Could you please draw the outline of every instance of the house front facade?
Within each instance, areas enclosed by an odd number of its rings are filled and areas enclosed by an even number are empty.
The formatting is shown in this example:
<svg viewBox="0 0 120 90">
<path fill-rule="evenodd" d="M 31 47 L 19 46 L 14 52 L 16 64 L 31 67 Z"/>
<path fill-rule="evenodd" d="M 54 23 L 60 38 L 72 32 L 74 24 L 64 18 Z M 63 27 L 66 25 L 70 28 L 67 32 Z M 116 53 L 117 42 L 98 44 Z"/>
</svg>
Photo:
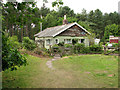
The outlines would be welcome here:
<svg viewBox="0 0 120 90">
<path fill-rule="evenodd" d="M 63 25 L 53 27 L 49 28 L 46 29 L 34 35 L 35 36 L 35 40 L 38 44 L 40 47 L 46 47 L 44 48 L 48 49 L 52 46 L 56 44 L 58 44 L 62 42 L 64 42 L 64 44 L 72 44 L 72 41 L 73 43 L 76 38 L 78 41 L 78 43 L 83 43 L 86 45 L 84 46 L 89 46 L 89 40 L 88 36 L 91 34 L 89 32 L 77 23 L 76 22 L 72 23 L 70 23 L 68 24 L 66 19 L 63 20 Z"/>
</svg>

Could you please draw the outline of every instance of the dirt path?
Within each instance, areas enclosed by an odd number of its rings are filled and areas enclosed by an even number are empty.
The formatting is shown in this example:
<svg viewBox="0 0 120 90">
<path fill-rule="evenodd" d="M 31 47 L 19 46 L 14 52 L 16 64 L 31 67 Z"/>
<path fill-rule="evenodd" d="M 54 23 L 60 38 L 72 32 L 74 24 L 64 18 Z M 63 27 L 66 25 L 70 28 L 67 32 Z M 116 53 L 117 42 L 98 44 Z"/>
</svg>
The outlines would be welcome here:
<svg viewBox="0 0 120 90">
<path fill-rule="evenodd" d="M 54 69 L 52 65 L 52 61 L 53 61 L 57 60 L 61 58 L 59 55 L 55 55 L 53 59 L 50 59 L 50 60 L 46 62 L 46 66 L 47 65 L 49 69 L 50 67 L 53 71 L 55 68 Z"/>
</svg>

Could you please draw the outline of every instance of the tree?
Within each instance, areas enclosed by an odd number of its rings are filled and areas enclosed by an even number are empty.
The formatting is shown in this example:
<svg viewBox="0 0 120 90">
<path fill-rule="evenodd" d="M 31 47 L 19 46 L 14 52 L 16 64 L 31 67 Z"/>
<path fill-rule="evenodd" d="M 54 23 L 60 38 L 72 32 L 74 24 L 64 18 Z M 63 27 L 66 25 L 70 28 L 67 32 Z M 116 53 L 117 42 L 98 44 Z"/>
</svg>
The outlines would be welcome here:
<svg viewBox="0 0 120 90">
<path fill-rule="evenodd" d="M 68 6 L 63 6 L 65 7 L 60 7 L 58 13 L 59 11 L 59 16 L 62 17 L 65 15 L 67 15 L 69 17 L 74 17 L 75 16 L 74 11 L 69 8 Z"/>
<path fill-rule="evenodd" d="M 104 34 L 104 29 L 103 16 L 102 12 L 98 9 L 97 8 L 93 14 L 93 11 L 91 11 L 89 17 L 92 17 L 88 19 L 93 22 L 94 24 L 95 22 L 95 26 L 93 28 L 94 31 L 95 29 L 94 33 L 95 33 L 97 38 L 102 38 Z"/>
<path fill-rule="evenodd" d="M 20 67 L 22 65 L 26 65 L 27 61 L 26 63 L 26 58 L 22 55 L 20 53 L 17 49 L 13 48 L 15 49 L 12 48 L 12 43 L 8 43 L 10 42 L 7 35 L 3 32 L 2 33 L 2 70 L 5 70 L 11 68 L 11 70 L 16 70 L 18 65 Z"/>
<path fill-rule="evenodd" d="M 110 39 L 109 38 L 110 35 L 119 36 L 120 34 L 120 30 L 118 25 L 114 24 L 110 25 L 107 25 L 105 28 L 104 38 L 106 39 Z"/>
<path fill-rule="evenodd" d="M 80 17 L 82 21 L 86 21 L 87 19 L 87 13 L 85 9 L 83 8 L 82 10 L 81 17 Z"/>
<path fill-rule="evenodd" d="M 46 26 L 44 27 L 49 27 L 56 26 L 57 19 L 56 19 L 54 15 L 53 17 L 53 15 L 49 13 L 49 15 L 48 13 L 46 17 L 45 18 L 45 22 L 43 24 Z"/>
<path fill-rule="evenodd" d="M 95 22 L 93 21 L 94 19 L 94 14 L 93 10 L 89 12 L 91 13 L 88 14 L 88 21 L 91 22 Z"/>
<path fill-rule="evenodd" d="M 112 13 L 110 13 L 109 16 L 110 21 L 111 19 L 112 24 L 118 24 L 119 20 L 119 14 L 116 12 Z"/>
<path fill-rule="evenodd" d="M 45 6 L 45 3 L 43 3 L 43 5 L 40 10 L 40 15 L 45 16 L 43 17 L 47 16 L 48 13 L 50 13 L 50 9 Z"/>
<path fill-rule="evenodd" d="M 55 6 L 59 7 L 60 5 L 64 5 L 63 4 L 62 0 L 57 0 L 53 2 L 52 3 L 52 7 L 56 7 Z"/>
</svg>

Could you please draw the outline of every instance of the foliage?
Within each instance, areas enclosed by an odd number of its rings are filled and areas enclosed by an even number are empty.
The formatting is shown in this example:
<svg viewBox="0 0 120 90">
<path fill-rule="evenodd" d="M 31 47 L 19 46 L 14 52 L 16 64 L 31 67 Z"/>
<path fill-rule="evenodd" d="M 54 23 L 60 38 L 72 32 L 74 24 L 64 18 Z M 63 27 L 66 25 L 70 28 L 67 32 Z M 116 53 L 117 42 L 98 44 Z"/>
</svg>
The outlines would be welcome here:
<svg viewBox="0 0 120 90">
<path fill-rule="evenodd" d="M 71 44 L 65 44 L 64 47 L 67 48 L 72 48 L 74 46 Z"/>
<path fill-rule="evenodd" d="M 119 36 L 120 35 L 120 31 L 118 27 L 118 25 L 114 24 L 110 25 L 107 25 L 105 28 L 104 38 L 106 39 L 110 39 L 109 38 L 110 35 Z"/>
<path fill-rule="evenodd" d="M 42 50 L 39 48 L 35 48 L 34 51 L 34 53 L 39 54 L 37 55 L 42 55 Z"/>
<path fill-rule="evenodd" d="M 64 46 L 64 42 L 61 42 L 57 45 L 60 46 Z"/>
<path fill-rule="evenodd" d="M 48 50 L 44 48 L 40 48 L 38 47 L 34 49 L 34 53 L 39 55 L 48 56 L 49 56 L 48 51 Z"/>
<path fill-rule="evenodd" d="M 63 6 L 65 7 L 60 7 L 58 13 L 59 11 L 59 16 L 62 17 L 65 15 L 67 15 L 67 17 L 73 17 L 75 15 L 73 10 L 71 10 L 71 8 L 67 6 Z"/>
<path fill-rule="evenodd" d="M 88 16 L 86 11 L 83 7 L 81 14 L 78 13 L 76 16 L 76 17 L 78 20 L 79 21 L 86 21 L 87 20 L 87 16 Z"/>
<path fill-rule="evenodd" d="M 56 44 L 51 47 L 57 47 L 58 49 L 59 45 Z"/>
<path fill-rule="evenodd" d="M 83 54 L 89 54 L 90 52 L 90 48 L 88 47 L 84 47 L 84 49 L 82 51 Z"/>
<path fill-rule="evenodd" d="M 11 36 L 13 37 L 9 37 L 8 40 L 9 38 L 8 43 L 10 43 L 12 48 L 17 48 L 18 49 L 22 47 L 20 46 L 22 46 L 20 42 L 18 42 L 18 37 L 16 36 Z"/>
<path fill-rule="evenodd" d="M 29 39 L 29 37 L 25 37 L 24 36 L 23 41 L 22 43 L 24 48 L 30 50 L 34 50 L 36 47 L 36 45 L 34 41 Z"/>
<path fill-rule="evenodd" d="M 119 44 L 117 43 L 116 43 L 112 45 L 113 47 L 118 48 Z"/>
<path fill-rule="evenodd" d="M 61 52 L 60 47 L 60 46 L 56 44 L 51 47 L 53 48 L 51 48 L 53 53 L 57 52 Z"/>
<path fill-rule="evenodd" d="M 54 8 L 55 5 L 59 7 L 58 10 L 51 10 L 45 6 L 45 3 L 43 3 L 43 6 L 39 9 L 36 4 L 35 2 L 21 2 L 23 3 L 15 2 L 8 2 L 5 4 L 3 4 L 3 7 L 2 12 L 4 21 L 3 21 L 2 25 L 3 31 L 8 31 L 10 36 L 16 35 L 17 36 L 19 41 L 22 41 L 23 37 L 29 37 L 30 39 L 34 39 L 34 35 L 40 31 L 40 23 L 42 23 L 42 28 L 43 30 L 49 27 L 58 26 L 58 25 L 62 25 L 63 20 L 63 16 L 66 14 L 67 15 L 67 19 L 69 23 L 77 22 L 83 27 L 90 32 L 95 35 L 94 38 L 100 38 L 102 42 L 107 41 L 105 40 L 109 38 L 109 35 L 119 36 L 120 34 L 120 15 L 116 12 L 107 13 L 103 14 L 99 9 L 93 10 L 95 11 L 91 10 L 88 14 L 84 8 L 80 13 L 75 14 L 73 10 L 70 7 L 66 6 L 61 6 L 59 5 L 63 5 L 63 1 L 61 0 L 56 0 L 52 3 Z M 45 2 L 47 1 L 45 0 L 44 0 Z"/>
<path fill-rule="evenodd" d="M 74 53 L 82 53 L 85 47 L 86 46 L 82 43 L 78 43 L 74 45 Z"/>
<path fill-rule="evenodd" d="M 102 46 L 98 45 L 94 45 L 96 44 L 92 45 L 89 47 L 91 52 L 95 53 L 94 52 L 96 53 L 99 52 L 103 51 L 102 50 Z"/>
<path fill-rule="evenodd" d="M 108 44 L 108 43 L 106 43 L 105 45 L 107 48 Z"/>
<path fill-rule="evenodd" d="M 6 33 L 3 33 L 2 36 L 2 70 L 7 70 L 5 69 L 11 68 L 11 70 L 16 70 L 17 69 L 16 66 L 20 66 L 19 67 L 22 65 L 26 65 L 26 58 L 22 55 L 20 53 L 16 48 L 11 48 L 15 45 L 11 45 L 13 44 L 8 42 L 10 42 L 8 38 L 9 37 L 4 34 Z"/>
<path fill-rule="evenodd" d="M 52 7 L 56 7 L 55 6 L 59 7 L 60 5 L 64 5 L 63 4 L 62 0 L 57 0 L 53 2 L 52 3 Z"/>
<path fill-rule="evenodd" d="M 74 46 L 77 42 L 78 44 L 78 39 L 74 39 L 73 38 L 72 43 Z"/>
</svg>

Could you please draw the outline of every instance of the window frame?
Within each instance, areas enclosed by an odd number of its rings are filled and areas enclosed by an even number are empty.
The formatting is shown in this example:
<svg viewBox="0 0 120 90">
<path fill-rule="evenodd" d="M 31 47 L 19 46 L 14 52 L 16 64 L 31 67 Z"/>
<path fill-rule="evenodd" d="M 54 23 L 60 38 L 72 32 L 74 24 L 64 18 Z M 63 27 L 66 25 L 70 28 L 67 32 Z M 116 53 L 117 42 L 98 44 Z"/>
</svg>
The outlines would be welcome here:
<svg viewBox="0 0 120 90">
<path fill-rule="evenodd" d="M 71 44 L 72 43 L 72 39 L 64 39 L 65 44 Z M 71 41 L 68 41 L 69 40 Z"/>
<path fill-rule="evenodd" d="M 60 44 L 59 43 L 59 39 L 58 39 L 59 38 L 55 39 L 55 44 Z M 57 39 L 57 43 L 56 42 Z"/>
<path fill-rule="evenodd" d="M 46 39 L 46 43 L 47 47 L 49 45 L 51 45 L 51 39 Z M 48 42 L 48 40 L 49 40 L 49 41 Z"/>
<path fill-rule="evenodd" d="M 81 43 L 85 43 L 85 39 L 81 39 Z M 82 42 L 82 40 L 83 40 L 83 41 Z"/>
</svg>

